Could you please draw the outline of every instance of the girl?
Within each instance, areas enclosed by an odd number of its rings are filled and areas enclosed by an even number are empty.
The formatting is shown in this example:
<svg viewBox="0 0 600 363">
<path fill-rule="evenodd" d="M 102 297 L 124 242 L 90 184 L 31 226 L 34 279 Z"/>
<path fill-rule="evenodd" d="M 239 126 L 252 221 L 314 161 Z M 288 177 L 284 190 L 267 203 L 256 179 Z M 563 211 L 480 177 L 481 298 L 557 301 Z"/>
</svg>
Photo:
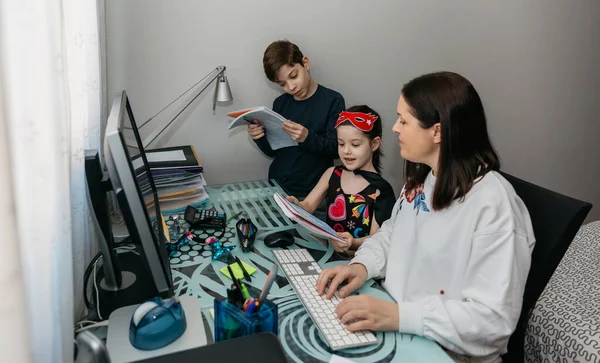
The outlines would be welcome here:
<svg viewBox="0 0 600 363">
<path fill-rule="evenodd" d="M 535 240 L 528 211 L 512 187 L 499 173 L 499 160 L 489 140 L 483 106 L 478 94 L 469 81 L 455 73 L 444 72 L 420 76 L 404 86 L 397 106 L 398 118 L 393 130 L 398 136 L 402 156 L 405 160 L 405 186 L 390 218 L 374 236 L 366 240 L 349 264 L 322 271 L 316 286 L 318 293 L 324 293 L 327 283 L 332 280 L 326 295 L 330 298 L 342 281 L 349 281 L 338 293 L 344 300 L 336 307 L 336 314 L 350 331 L 367 330 L 392 330 L 424 336 L 437 342 L 455 359 L 473 362 L 499 362 L 518 320 Z M 347 296 L 369 279 L 376 277 L 386 278 L 383 285 L 396 301 L 391 302 L 365 295 Z"/>
<path fill-rule="evenodd" d="M 365 238 L 378 230 L 381 223 L 389 218 L 396 198 L 391 185 L 380 176 L 381 166 L 381 144 L 382 124 L 379 114 L 368 106 L 353 106 L 346 111 L 341 112 L 335 126 L 338 140 L 338 154 L 344 166 L 330 167 L 322 176 L 316 186 L 302 202 L 292 196 L 286 198 L 290 201 L 298 205 L 310 213 L 314 213 L 322 200 L 326 199 L 326 222 L 348 243 L 344 244 L 332 240 L 334 249 L 339 252 L 354 250 L 361 246 Z"/>
</svg>

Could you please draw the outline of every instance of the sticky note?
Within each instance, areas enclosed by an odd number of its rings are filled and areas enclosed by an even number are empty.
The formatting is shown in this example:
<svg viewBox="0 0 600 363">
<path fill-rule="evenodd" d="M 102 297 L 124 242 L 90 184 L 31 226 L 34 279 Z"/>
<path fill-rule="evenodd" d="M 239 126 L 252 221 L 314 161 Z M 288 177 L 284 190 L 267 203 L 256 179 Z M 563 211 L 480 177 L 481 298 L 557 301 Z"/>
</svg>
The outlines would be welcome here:
<svg viewBox="0 0 600 363">
<path fill-rule="evenodd" d="M 231 268 L 236 278 L 242 280 L 244 279 L 244 274 L 238 263 L 237 262 L 229 265 Z M 243 261 L 242 260 L 242 264 L 248 273 L 249 275 L 253 275 L 256 271 L 256 269 Z M 224 267 L 220 269 L 221 274 L 222 273 L 227 277 L 231 279 L 231 277 L 227 268 L 227 266 Z"/>
</svg>

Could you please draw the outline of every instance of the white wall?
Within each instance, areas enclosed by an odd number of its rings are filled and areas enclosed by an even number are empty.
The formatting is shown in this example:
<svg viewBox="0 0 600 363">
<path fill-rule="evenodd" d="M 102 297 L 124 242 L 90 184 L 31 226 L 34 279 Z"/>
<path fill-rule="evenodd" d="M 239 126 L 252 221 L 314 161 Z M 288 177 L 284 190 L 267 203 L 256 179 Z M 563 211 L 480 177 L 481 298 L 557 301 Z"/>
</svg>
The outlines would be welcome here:
<svg viewBox="0 0 600 363">
<path fill-rule="evenodd" d="M 207 181 L 217 183 L 265 178 L 270 161 L 259 153 L 244 131 L 228 133 L 225 114 L 229 111 L 263 104 L 269 106 L 280 91 L 265 79 L 262 68 L 262 53 L 270 41 L 287 38 L 298 44 L 312 62 L 311 73 L 317 81 L 342 93 L 348 106 L 364 102 L 378 111 L 384 120 L 384 174 L 398 191 L 402 182 L 401 161 L 395 136 L 391 132 L 399 93 L 404 83 L 420 74 L 440 70 L 456 71 L 470 79 L 478 90 L 486 107 L 491 137 L 501 157 L 505 171 L 561 193 L 592 202 L 596 205 L 588 220 L 600 218 L 600 161 L 595 160 L 600 156 L 600 118 L 594 110 L 600 100 L 600 2 L 549 0 L 525 1 L 366 1 L 362 0 L 292 1 L 218 1 L 106 0 L 108 90 L 110 95 L 121 89 L 127 89 L 138 122 L 146 120 L 216 66 L 226 64 L 235 100 L 230 106 L 217 108 L 216 115 L 212 114 L 212 91 L 205 94 L 162 141 L 162 145 L 195 144 L 206 169 Z"/>
</svg>

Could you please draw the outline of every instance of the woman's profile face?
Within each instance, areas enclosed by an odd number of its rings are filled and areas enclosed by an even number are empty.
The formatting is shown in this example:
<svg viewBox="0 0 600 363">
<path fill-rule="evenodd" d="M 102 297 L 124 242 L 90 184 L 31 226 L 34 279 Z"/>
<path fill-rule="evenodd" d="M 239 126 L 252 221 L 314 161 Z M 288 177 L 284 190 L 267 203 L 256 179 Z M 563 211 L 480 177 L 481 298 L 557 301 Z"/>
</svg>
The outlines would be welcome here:
<svg viewBox="0 0 600 363">
<path fill-rule="evenodd" d="M 406 160 L 416 163 L 420 163 L 429 164 L 431 158 L 436 152 L 437 148 L 435 140 L 435 125 L 427 129 L 422 128 L 418 119 L 412 113 L 412 109 L 401 94 L 397 107 L 398 118 L 392 129 L 394 133 L 398 134 L 400 150 L 400 155 Z"/>
</svg>

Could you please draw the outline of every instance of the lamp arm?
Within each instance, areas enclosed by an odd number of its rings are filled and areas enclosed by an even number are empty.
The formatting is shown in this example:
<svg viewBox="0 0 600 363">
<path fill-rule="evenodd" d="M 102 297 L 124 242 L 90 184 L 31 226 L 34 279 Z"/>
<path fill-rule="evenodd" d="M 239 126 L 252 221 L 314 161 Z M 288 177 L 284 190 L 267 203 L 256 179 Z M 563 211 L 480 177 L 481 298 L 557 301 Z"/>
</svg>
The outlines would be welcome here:
<svg viewBox="0 0 600 363">
<path fill-rule="evenodd" d="M 163 111 L 188 92 L 195 87 L 200 83 L 208 78 L 214 73 L 217 72 L 191 100 L 163 127 L 159 129 L 155 130 L 143 140 L 142 144 L 144 148 L 148 147 L 151 143 L 155 141 L 177 118 L 200 96 L 212 82 L 225 72 L 226 68 L 225 66 L 218 66 L 207 75 L 187 90 L 164 108 L 141 125 L 137 128 L 141 128 Z"/>
</svg>

